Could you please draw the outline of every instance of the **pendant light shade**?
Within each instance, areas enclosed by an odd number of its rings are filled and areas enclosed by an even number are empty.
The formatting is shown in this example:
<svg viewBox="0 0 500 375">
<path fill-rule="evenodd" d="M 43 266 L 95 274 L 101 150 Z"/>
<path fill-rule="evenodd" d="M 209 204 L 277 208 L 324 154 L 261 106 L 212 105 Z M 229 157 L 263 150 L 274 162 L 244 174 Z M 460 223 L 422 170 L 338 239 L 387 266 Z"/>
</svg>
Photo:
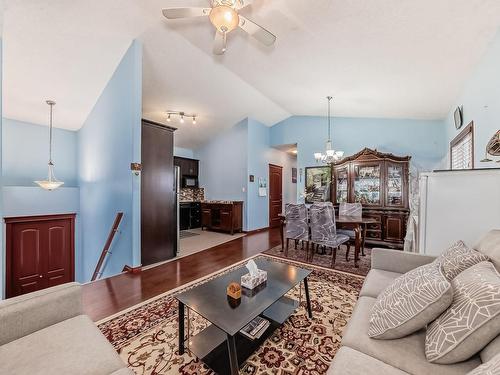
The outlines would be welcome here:
<svg viewBox="0 0 500 375">
<path fill-rule="evenodd" d="M 53 120 L 53 107 L 57 102 L 50 100 L 46 101 L 50 108 L 49 133 L 49 151 L 48 172 L 48 176 L 47 180 L 33 181 L 42 188 L 50 191 L 58 188 L 64 184 L 64 182 L 57 180 L 54 174 L 54 164 L 52 160 L 52 142 Z"/>
</svg>

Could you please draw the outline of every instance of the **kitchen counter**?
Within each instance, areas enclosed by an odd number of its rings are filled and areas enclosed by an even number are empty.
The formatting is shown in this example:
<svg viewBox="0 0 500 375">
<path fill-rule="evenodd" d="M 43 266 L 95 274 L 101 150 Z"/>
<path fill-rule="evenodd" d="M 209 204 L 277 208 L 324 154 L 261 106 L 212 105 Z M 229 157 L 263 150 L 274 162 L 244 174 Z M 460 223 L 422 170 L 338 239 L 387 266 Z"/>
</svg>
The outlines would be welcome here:
<svg viewBox="0 0 500 375">
<path fill-rule="evenodd" d="M 210 200 L 201 202 L 201 210 L 202 218 L 201 223 L 202 229 L 205 228 L 212 230 L 227 232 L 234 234 L 234 232 L 242 232 L 242 226 L 243 201 L 229 201 Z"/>
</svg>

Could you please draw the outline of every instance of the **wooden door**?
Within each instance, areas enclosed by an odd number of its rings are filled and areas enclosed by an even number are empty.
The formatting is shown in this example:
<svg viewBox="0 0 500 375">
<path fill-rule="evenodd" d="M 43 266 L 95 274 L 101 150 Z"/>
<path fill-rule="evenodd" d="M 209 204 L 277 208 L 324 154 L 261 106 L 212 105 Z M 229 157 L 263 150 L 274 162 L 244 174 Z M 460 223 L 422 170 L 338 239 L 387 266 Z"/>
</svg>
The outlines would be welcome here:
<svg viewBox="0 0 500 375">
<path fill-rule="evenodd" d="M 55 215 L 6 218 L 6 274 L 6 294 L 8 298 L 69 282 L 74 281 L 74 223 L 75 213 L 65 215 Z"/>
<path fill-rule="evenodd" d="M 282 185 L 282 167 L 270 164 L 269 165 L 269 225 L 271 228 L 280 226 L 280 219 L 279 214 L 282 213 L 283 208 Z"/>
<path fill-rule="evenodd" d="M 177 216 L 175 196 L 173 156 L 173 129 L 163 125 L 143 119 L 142 126 L 142 149 L 141 153 L 142 161 L 141 190 L 141 262 L 144 266 L 167 260 L 176 256 L 177 246 Z"/>
</svg>

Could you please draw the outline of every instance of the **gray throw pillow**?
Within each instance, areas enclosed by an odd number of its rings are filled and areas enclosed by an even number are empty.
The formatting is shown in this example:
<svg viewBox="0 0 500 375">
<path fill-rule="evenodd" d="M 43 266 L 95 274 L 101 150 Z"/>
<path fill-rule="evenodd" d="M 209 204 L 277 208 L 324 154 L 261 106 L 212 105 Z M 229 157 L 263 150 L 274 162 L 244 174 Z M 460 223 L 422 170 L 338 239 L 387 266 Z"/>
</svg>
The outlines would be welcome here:
<svg viewBox="0 0 500 375">
<path fill-rule="evenodd" d="M 447 310 L 427 327 L 425 346 L 426 357 L 431 362 L 441 364 L 450 364 L 466 360 L 478 352 L 500 333 L 500 276 L 491 262 L 481 262 L 460 273 L 452 282 L 453 292 L 453 302 Z"/>
<path fill-rule="evenodd" d="M 379 295 L 372 309 L 368 334 L 371 338 L 382 339 L 394 339 L 403 337 L 423 328 L 448 308 L 452 301 L 453 295 L 451 285 L 444 276 L 439 263 L 431 263 L 415 269 L 399 277 Z"/>
<path fill-rule="evenodd" d="M 488 256 L 467 247 L 463 241 L 458 241 L 442 253 L 434 262 L 442 264 L 443 272 L 446 278 L 450 281 L 454 279 L 459 274 L 468 268 L 480 262 L 489 260 Z"/>
<path fill-rule="evenodd" d="M 466 374 L 469 375 L 499 375 L 500 373 L 500 353 L 497 355 L 489 361 L 485 363 L 468 373 Z"/>
</svg>

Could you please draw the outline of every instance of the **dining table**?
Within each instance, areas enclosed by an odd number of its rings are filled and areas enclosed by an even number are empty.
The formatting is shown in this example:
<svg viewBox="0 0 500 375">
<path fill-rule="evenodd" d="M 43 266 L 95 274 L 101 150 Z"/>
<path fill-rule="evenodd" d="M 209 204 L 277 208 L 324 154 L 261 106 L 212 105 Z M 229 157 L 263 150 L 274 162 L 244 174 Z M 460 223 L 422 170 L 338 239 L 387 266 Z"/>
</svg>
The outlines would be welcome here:
<svg viewBox="0 0 500 375">
<path fill-rule="evenodd" d="M 365 255 L 364 251 L 366 235 L 367 225 L 379 222 L 376 218 L 359 216 L 341 215 L 336 215 L 335 220 L 337 228 L 342 229 L 353 230 L 355 234 L 355 245 L 354 264 L 355 268 L 359 268 L 360 252 L 363 256 Z M 284 229 L 286 225 L 286 219 L 284 214 L 280 214 L 280 231 L 282 252 L 284 251 L 285 237 Z"/>
</svg>

